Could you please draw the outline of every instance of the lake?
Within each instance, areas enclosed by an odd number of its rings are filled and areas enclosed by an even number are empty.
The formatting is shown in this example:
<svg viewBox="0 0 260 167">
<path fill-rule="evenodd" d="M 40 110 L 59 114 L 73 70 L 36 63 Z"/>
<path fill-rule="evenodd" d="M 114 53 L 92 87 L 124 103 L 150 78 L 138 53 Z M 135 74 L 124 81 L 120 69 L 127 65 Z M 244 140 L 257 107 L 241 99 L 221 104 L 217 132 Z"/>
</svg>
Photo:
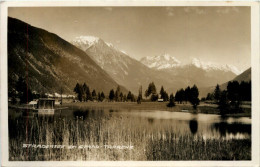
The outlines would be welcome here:
<svg viewBox="0 0 260 167">
<path fill-rule="evenodd" d="M 251 119 L 247 117 L 222 117 L 218 115 L 210 114 L 196 114 L 184 112 L 157 111 L 141 110 L 127 110 L 99 109 L 87 108 L 81 109 L 75 109 L 57 110 L 54 115 L 39 115 L 32 112 L 24 113 L 18 110 L 9 110 L 9 132 L 10 160 L 203 160 L 244 159 L 251 159 Z M 64 149 L 23 148 L 22 144 L 64 145 Z M 76 146 L 72 149 L 67 147 L 69 146 Z M 26 159 L 25 152 L 28 158 Z"/>
</svg>

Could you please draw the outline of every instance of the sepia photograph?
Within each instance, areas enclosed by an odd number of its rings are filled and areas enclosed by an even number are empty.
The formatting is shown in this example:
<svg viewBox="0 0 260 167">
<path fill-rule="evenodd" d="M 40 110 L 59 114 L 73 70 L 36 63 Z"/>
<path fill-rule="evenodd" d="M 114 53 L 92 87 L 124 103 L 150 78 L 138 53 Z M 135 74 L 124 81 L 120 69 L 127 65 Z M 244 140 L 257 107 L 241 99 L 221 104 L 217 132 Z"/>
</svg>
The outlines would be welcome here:
<svg viewBox="0 0 260 167">
<path fill-rule="evenodd" d="M 7 78 L 8 108 L 6 112 L 8 119 L 8 161 L 14 162 L 39 161 L 43 162 L 54 161 L 201 161 L 251 161 L 253 146 L 252 138 L 253 113 L 252 106 L 253 93 L 252 84 L 252 23 L 251 6 L 170 6 L 11 6 L 7 8 Z"/>
</svg>

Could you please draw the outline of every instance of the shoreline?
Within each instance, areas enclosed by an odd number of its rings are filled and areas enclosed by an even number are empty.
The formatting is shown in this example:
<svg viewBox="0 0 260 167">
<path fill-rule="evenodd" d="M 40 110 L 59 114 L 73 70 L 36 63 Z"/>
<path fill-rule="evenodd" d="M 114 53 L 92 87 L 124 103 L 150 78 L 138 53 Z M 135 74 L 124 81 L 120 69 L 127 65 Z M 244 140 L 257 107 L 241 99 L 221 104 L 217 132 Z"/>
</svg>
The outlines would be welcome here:
<svg viewBox="0 0 260 167">
<path fill-rule="evenodd" d="M 143 102 L 140 104 L 135 103 L 137 102 L 80 102 L 76 103 L 65 103 L 61 106 L 72 108 L 90 108 L 111 109 L 118 110 L 122 109 L 131 110 L 148 110 L 152 111 L 157 110 L 162 111 L 179 112 L 192 113 L 213 114 L 220 115 L 216 105 L 212 104 L 200 103 L 202 104 L 197 107 L 197 109 L 193 109 L 192 105 L 187 103 L 183 104 L 176 104 L 176 106 L 172 107 L 167 107 L 168 102 Z M 251 117 L 251 107 L 250 109 L 244 109 L 244 113 L 227 114 L 224 116 L 231 117 Z"/>
<path fill-rule="evenodd" d="M 54 107 L 54 109 L 58 109 L 62 107 L 67 107 L 70 109 L 78 108 L 81 109 L 87 108 L 90 109 L 106 109 L 121 110 L 119 109 L 132 110 L 156 111 L 162 111 L 179 112 L 192 113 L 211 114 L 220 115 L 220 112 L 216 104 L 212 104 L 202 103 L 201 104 L 197 106 L 197 109 L 193 109 L 192 105 L 188 103 L 178 104 L 177 104 L 173 107 L 167 107 L 168 102 L 143 102 L 140 104 L 135 103 L 137 102 L 94 102 L 90 101 L 92 102 L 87 102 L 67 103 L 63 103 L 63 105 L 59 105 Z M 246 107 L 248 108 L 243 108 L 244 112 L 242 113 L 226 114 L 225 117 L 251 117 L 251 108 Z M 10 105 L 9 103 L 8 108 L 24 109 L 26 108 L 21 106 L 23 105 Z M 32 108 L 28 108 L 29 110 Z"/>
</svg>

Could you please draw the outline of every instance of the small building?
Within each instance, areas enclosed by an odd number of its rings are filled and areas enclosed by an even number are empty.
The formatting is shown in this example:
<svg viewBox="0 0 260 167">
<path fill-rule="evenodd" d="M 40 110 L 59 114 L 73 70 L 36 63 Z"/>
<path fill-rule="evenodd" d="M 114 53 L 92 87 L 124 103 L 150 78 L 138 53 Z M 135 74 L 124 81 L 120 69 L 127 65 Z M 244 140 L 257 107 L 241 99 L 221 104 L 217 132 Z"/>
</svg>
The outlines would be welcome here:
<svg viewBox="0 0 260 167">
<path fill-rule="evenodd" d="M 40 98 L 38 101 L 37 105 L 37 109 L 39 114 L 54 114 L 55 99 L 54 101 L 54 99 L 44 98 Z"/>
<path fill-rule="evenodd" d="M 160 99 L 159 97 L 158 102 L 163 102 L 164 101 L 161 97 Z"/>
</svg>

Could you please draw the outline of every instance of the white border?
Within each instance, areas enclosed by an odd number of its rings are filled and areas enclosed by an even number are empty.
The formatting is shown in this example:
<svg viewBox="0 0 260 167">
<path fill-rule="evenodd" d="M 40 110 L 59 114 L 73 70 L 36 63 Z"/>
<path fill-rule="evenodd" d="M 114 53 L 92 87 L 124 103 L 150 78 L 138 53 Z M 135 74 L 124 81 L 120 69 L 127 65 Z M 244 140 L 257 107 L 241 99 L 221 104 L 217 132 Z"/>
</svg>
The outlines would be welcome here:
<svg viewBox="0 0 260 167">
<path fill-rule="evenodd" d="M 255 2 L 235 2 L 231 1 L 227 2 L 220 1 L 216 2 L 212 2 L 206 1 L 200 2 L 188 1 L 190 2 L 164 1 L 149 1 L 145 0 L 139 1 L 113 1 L 102 1 L 63 1 L 49 2 L 51 1 L 39 2 L 1 2 L 1 36 L 0 73 L 0 102 L 1 136 L 1 152 L 2 166 L 109 166 L 181 166 L 256 166 L 254 167 L 260 166 L 259 158 L 260 156 L 259 148 L 260 148 L 259 142 L 260 126 L 259 127 L 260 116 L 259 103 L 260 105 L 259 91 L 260 93 L 259 84 L 260 86 L 259 77 L 259 66 L 260 62 L 259 55 L 259 3 Z M 251 55 L 252 77 L 252 90 L 253 94 L 252 103 L 252 161 L 116 161 L 79 161 L 52 161 L 36 162 L 8 161 L 8 117 L 7 76 L 7 18 L 8 14 L 7 7 L 19 7 L 30 7 L 39 6 L 43 7 L 58 6 L 251 6 Z"/>
</svg>

